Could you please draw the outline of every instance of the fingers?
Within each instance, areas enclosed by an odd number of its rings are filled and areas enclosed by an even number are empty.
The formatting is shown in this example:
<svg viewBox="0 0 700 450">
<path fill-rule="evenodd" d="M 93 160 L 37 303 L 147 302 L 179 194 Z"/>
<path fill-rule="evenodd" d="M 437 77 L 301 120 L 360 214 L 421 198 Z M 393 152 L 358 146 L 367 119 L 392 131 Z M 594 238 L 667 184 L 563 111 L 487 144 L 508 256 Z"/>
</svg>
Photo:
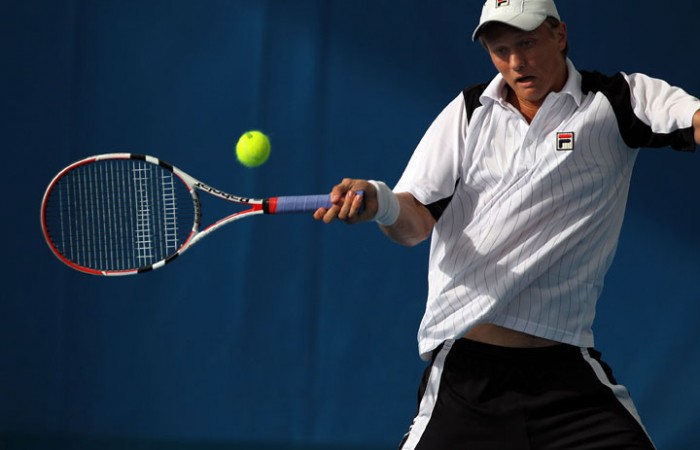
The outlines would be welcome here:
<svg viewBox="0 0 700 450">
<path fill-rule="evenodd" d="M 335 220 L 339 220 L 348 223 L 356 223 L 362 221 L 367 220 L 368 215 L 364 214 L 367 208 L 364 202 L 364 195 L 356 191 L 362 191 L 366 192 L 367 186 L 372 186 L 363 180 L 344 179 L 341 183 L 335 186 L 331 191 L 330 198 L 332 206 L 329 208 L 319 208 L 313 215 L 314 219 L 321 220 L 325 223 L 330 223 Z"/>
<path fill-rule="evenodd" d="M 350 223 L 354 223 L 358 221 L 359 211 L 362 210 L 363 205 L 362 196 L 353 191 L 349 191 L 339 200 L 334 202 L 330 208 L 319 208 L 313 215 L 314 219 L 321 220 L 326 223 L 330 223 L 336 219 Z"/>
<path fill-rule="evenodd" d="M 361 204 L 361 196 L 355 192 L 350 190 L 346 193 L 337 216 L 338 219 L 345 221 L 349 219 L 355 215 L 358 209 L 355 202 L 359 199 Z"/>
</svg>

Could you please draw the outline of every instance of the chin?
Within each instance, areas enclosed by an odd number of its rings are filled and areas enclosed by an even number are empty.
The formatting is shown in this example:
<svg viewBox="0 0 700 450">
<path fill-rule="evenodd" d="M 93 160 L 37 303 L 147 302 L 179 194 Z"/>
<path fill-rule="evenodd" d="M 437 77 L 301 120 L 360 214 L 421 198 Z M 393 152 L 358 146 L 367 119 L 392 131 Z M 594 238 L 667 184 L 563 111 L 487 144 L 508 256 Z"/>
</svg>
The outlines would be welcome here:
<svg viewBox="0 0 700 450">
<path fill-rule="evenodd" d="M 540 91 L 534 91 L 530 89 L 525 89 L 527 90 L 523 90 L 516 92 L 520 99 L 524 100 L 531 103 L 542 103 L 548 94 Z"/>
</svg>

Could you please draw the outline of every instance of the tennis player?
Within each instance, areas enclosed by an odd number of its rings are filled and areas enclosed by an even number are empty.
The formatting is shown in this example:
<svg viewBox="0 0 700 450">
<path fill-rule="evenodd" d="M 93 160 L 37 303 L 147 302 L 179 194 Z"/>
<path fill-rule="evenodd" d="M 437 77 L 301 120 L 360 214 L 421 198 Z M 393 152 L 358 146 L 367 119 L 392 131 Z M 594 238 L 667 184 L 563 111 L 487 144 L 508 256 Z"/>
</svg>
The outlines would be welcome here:
<svg viewBox="0 0 700 450">
<path fill-rule="evenodd" d="M 345 179 L 331 190 L 332 208 L 316 210 L 314 217 L 327 223 L 337 220 L 353 223 L 374 219 L 388 237 L 409 247 L 431 237 L 427 307 L 419 329 L 419 352 L 429 363 L 420 388 L 417 414 L 400 447 L 404 450 L 516 450 L 520 449 L 583 450 L 648 450 L 654 448 L 625 387 L 618 384 L 594 347 L 592 324 L 598 299 L 618 242 L 634 163 L 640 147 L 668 147 L 691 152 L 700 141 L 700 101 L 680 89 L 646 75 L 618 73 L 610 76 L 578 70 L 567 56 L 567 30 L 552 0 L 487 0 L 472 38 L 483 45 L 499 73 L 489 82 L 465 90 L 447 105 L 427 130 L 393 191 L 380 181 Z"/>
</svg>

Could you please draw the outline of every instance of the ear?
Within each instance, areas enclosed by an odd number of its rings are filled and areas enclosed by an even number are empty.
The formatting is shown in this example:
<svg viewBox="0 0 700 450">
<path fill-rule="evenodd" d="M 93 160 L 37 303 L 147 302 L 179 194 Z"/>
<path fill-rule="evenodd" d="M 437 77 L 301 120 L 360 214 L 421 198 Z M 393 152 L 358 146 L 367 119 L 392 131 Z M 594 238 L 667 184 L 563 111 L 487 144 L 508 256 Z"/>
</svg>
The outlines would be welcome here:
<svg viewBox="0 0 700 450">
<path fill-rule="evenodd" d="M 555 30 L 555 34 L 558 40 L 559 50 L 562 51 L 567 47 L 568 41 L 567 28 L 566 23 L 560 22 L 556 31 Z"/>
</svg>

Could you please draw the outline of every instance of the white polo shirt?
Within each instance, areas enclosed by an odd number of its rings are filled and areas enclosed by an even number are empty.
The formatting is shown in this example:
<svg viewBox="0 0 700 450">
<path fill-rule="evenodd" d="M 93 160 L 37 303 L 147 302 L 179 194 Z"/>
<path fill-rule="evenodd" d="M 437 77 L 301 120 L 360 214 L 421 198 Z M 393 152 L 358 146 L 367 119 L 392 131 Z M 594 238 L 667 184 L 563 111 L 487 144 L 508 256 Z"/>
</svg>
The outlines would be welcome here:
<svg viewBox="0 0 700 450">
<path fill-rule="evenodd" d="M 683 150 L 694 150 L 692 116 L 700 107 L 700 100 L 662 81 L 639 74 L 606 76 L 596 73 L 579 73 L 568 60 L 569 79 L 561 92 L 550 93 L 531 124 L 505 100 L 505 80 L 498 74 L 488 86 L 467 90 L 451 102 L 434 121 L 416 149 L 394 191 L 409 192 L 439 218 L 432 234 L 429 267 L 429 289 L 426 310 L 418 332 L 419 350 L 425 360 L 442 341 L 462 337 L 474 324 L 491 323 L 556 341 L 584 347 L 594 346 L 592 329 L 595 307 L 618 243 L 633 165 L 640 147 L 670 145 Z M 479 101 L 470 107 L 469 98 Z"/>
</svg>

